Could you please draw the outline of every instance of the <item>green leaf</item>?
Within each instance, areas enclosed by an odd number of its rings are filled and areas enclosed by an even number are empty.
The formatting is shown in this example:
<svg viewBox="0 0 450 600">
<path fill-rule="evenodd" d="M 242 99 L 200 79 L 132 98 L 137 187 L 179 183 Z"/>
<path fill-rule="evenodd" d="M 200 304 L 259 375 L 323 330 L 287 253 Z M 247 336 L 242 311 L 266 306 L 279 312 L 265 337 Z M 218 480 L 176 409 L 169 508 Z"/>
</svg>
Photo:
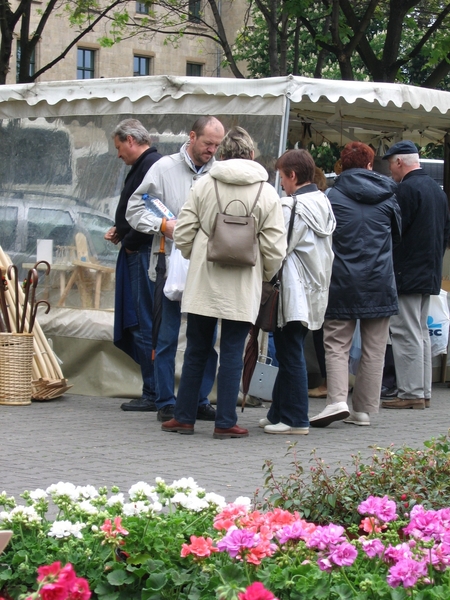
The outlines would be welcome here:
<svg viewBox="0 0 450 600">
<path fill-rule="evenodd" d="M 107 579 L 110 584 L 114 586 L 118 586 L 122 585 L 126 583 L 132 583 L 134 580 L 133 576 L 129 574 L 125 571 L 121 569 L 117 569 L 107 574 Z"/>
<path fill-rule="evenodd" d="M 165 586 L 167 582 L 167 578 L 165 574 L 161 573 L 156 573 L 150 575 L 146 582 L 145 590 L 154 592 L 159 591 Z"/>
</svg>

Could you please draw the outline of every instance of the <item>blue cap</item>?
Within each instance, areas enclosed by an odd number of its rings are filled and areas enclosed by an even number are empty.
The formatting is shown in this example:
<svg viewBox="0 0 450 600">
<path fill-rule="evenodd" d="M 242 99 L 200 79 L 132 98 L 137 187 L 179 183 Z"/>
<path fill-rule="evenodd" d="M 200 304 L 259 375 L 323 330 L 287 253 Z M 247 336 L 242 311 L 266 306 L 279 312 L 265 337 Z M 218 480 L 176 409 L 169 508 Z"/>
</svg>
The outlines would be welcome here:
<svg viewBox="0 0 450 600">
<path fill-rule="evenodd" d="M 382 158 L 383 160 L 387 159 L 391 156 L 399 154 L 399 155 L 410 154 L 418 154 L 419 152 L 416 145 L 411 141 L 405 140 L 396 143 L 389 148 Z"/>
</svg>

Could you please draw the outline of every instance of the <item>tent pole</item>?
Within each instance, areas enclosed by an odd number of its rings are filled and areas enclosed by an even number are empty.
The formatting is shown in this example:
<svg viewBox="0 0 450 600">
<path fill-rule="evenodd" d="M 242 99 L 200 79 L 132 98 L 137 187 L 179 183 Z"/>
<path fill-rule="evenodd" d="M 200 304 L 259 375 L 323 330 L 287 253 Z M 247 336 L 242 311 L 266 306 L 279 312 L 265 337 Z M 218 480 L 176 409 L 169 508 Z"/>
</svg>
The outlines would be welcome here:
<svg viewBox="0 0 450 600">
<path fill-rule="evenodd" d="M 287 141 L 289 121 L 290 109 L 290 100 L 286 95 L 285 100 L 285 110 L 282 121 L 281 130 L 280 140 L 278 153 L 278 157 L 283 154 L 287 147 Z M 279 174 L 277 170 L 275 181 L 275 188 L 280 196 L 282 191 L 281 189 Z"/>
</svg>

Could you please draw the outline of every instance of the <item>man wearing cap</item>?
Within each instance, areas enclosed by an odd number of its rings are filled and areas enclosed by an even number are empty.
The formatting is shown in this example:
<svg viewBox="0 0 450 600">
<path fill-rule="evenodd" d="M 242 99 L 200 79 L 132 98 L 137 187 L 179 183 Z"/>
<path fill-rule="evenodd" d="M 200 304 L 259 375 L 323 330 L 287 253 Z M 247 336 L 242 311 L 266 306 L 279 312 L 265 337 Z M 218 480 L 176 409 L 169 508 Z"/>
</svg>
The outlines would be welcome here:
<svg viewBox="0 0 450 600">
<path fill-rule="evenodd" d="M 394 248 L 393 255 L 399 305 L 399 314 L 390 317 L 390 327 L 398 390 L 397 397 L 382 402 L 382 408 L 403 409 L 422 409 L 430 405 L 432 377 L 431 347 L 427 322 L 431 295 L 440 295 L 443 256 L 447 245 L 450 227 L 449 212 L 447 196 L 436 182 L 421 169 L 417 147 L 413 142 L 407 140 L 395 143 L 382 158 L 389 161 L 389 167 L 393 178 L 398 184 L 396 195 L 402 214 L 402 241 Z"/>
</svg>

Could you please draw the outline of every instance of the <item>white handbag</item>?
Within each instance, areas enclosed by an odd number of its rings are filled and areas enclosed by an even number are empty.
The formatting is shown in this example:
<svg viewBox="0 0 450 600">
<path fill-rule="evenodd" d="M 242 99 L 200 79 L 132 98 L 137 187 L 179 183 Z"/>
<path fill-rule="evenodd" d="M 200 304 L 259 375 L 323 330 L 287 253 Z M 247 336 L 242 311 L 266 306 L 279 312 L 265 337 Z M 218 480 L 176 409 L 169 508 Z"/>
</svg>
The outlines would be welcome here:
<svg viewBox="0 0 450 600">
<path fill-rule="evenodd" d="M 272 360 L 270 357 L 263 355 L 259 355 L 249 386 L 248 395 L 264 400 L 271 401 L 273 389 L 276 377 L 278 373 L 278 367 L 272 366 Z"/>
</svg>

